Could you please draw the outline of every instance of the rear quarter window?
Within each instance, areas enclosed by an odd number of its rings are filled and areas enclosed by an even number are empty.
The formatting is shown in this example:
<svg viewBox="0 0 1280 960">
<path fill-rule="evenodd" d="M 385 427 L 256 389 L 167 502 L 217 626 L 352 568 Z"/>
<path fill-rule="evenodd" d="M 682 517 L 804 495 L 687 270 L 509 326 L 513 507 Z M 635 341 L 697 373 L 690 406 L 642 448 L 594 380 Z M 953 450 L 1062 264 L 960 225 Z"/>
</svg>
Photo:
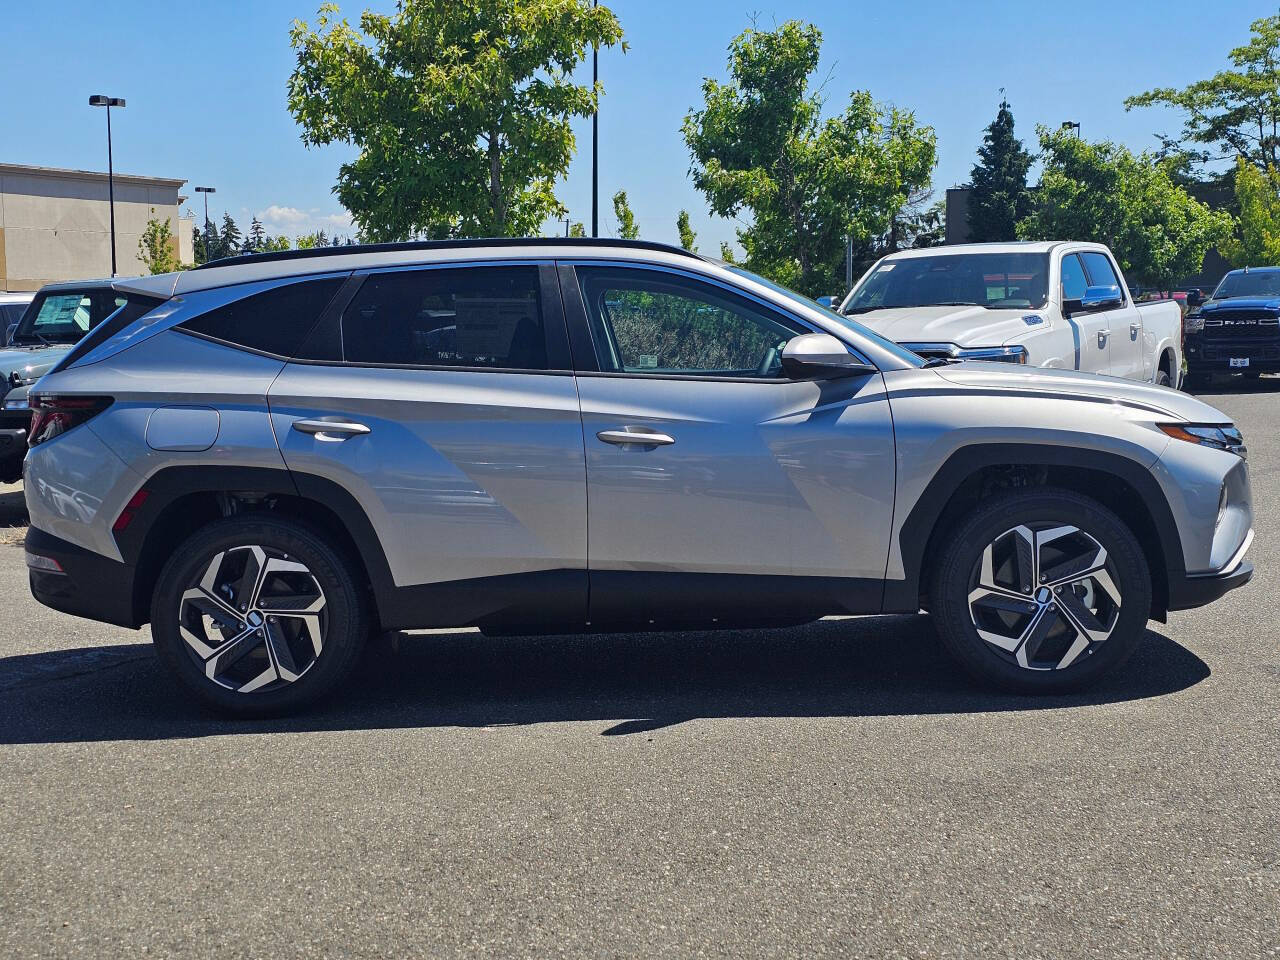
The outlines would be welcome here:
<svg viewBox="0 0 1280 960">
<path fill-rule="evenodd" d="M 344 277 L 329 277 L 288 283 L 234 301 L 182 322 L 178 328 L 231 345 L 286 358 L 294 357 L 344 282 Z M 338 359 L 315 357 L 311 359 Z"/>
</svg>

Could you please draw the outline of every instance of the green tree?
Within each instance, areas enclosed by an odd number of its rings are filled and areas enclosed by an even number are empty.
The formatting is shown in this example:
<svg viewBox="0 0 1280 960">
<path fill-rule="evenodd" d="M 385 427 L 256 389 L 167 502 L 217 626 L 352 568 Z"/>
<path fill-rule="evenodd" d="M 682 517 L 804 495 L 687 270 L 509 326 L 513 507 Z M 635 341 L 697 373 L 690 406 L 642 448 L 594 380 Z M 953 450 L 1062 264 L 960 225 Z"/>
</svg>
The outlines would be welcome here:
<svg viewBox="0 0 1280 960">
<path fill-rule="evenodd" d="M 139 258 L 146 264 L 151 274 L 169 273 L 183 268 L 177 253 L 177 239 L 173 234 L 169 218 L 160 219 L 153 216 L 148 221 L 138 243 Z M 149 212 L 156 214 L 154 206 Z"/>
<path fill-rule="evenodd" d="M 573 222 L 570 227 L 569 234 L 570 238 L 582 238 L 586 236 L 585 228 L 582 222 Z"/>
<path fill-rule="evenodd" d="M 681 247 L 691 252 L 697 252 L 696 239 L 696 234 L 691 225 L 689 211 L 681 209 L 678 214 L 676 224 Z"/>
<path fill-rule="evenodd" d="M 1273 166 L 1261 171 L 1241 158 L 1236 161 L 1235 194 L 1240 210 L 1238 234 L 1221 246 L 1221 252 L 1235 267 L 1280 265 L 1280 174 Z"/>
<path fill-rule="evenodd" d="M 254 252 L 268 252 L 283 251 L 291 249 L 291 242 L 288 236 L 284 235 L 271 236 L 265 234 L 260 244 Z"/>
<path fill-rule="evenodd" d="M 611 9 L 582 0 L 401 0 L 393 16 L 364 11 L 357 32 L 330 2 L 320 6 L 316 29 L 296 20 L 290 33 L 297 63 L 290 78 L 288 104 L 307 146 L 343 142 L 358 148 L 357 158 L 341 165 L 334 192 L 356 220 L 362 236 L 375 241 L 425 236 L 535 235 L 545 220 L 564 213 L 553 189 L 556 179 L 565 174 L 576 146 L 570 120 L 594 112 L 600 89 L 573 83 L 572 72 L 593 46 L 608 47 L 621 43 L 622 29 Z"/>
<path fill-rule="evenodd" d="M 720 260 L 727 264 L 736 264 L 737 260 L 732 246 L 727 241 L 721 241 L 720 246 Z"/>
<path fill-rule="evenodd" d="M 625 190 L 619 190 L 614 194 L 612 201 L 615 215 L 618 225 L 618 237 L 622 239 L 637 239 L 639 235 L 639 229 L 629 203 Z"/>
<path fill-rule="evenodd" d="M 250 254 L 261 252 L 265 249 L 268 239 L 264 226 L 255 214 L 252 219 L 250 228 L 245 236 L 241 252 Z"/>
<path fill-rule="evenodd" d="M 1194 154 L 1200 162 L 1239 156 L 1260 170 L 1280 166 L 1280 14 L 1254 20 L 1250 26 L 1252 37 L 1248 43 L 1229 52 L 1234 69 L 1220 71 L 1210 78 L 1193 83 L 1182 89 L 1159 88 L 1125 99 L 1125 109 L 1160 105 L 1172 107 L 1186 114 L 1181 137 L 1164 137 L 1167 146 L 1183 148 L 1190 143 L 1211 148 Z"/>
<path fill-rule="evenodd" d="M 237 255 L 240 251 L 242 236 L 236 223 L 228 213 L 224 213 L 222 228 L 218 240 L 218 254 L 215 259 L 228 257 Z"/>
<path fill-rule="evenodd" d="M 971 240 L 975 242 L 1006 241 L 1015 239 L 1017 222 L 1030 212 L 1030 198 L 1027 187 L 1027 176 L 1033 158 L 1014 133 L 1014 119 L 1007 100 L 1002 100 L 996 117 L 986 129 L 983 145 L 978 149 L 979 161 L 973 168 L 971 175 L 972 186 L 967 217 Z"/>
<path fill-rule="evenodd" d="M 296 248 L 300 250 L 329 246 L 329 241 L 324 231 L 321 230 L 298 236 L 296 240 Z"/>
<path fill-rule="evenodd" d="M 1092 144 L 1063 132 L 1039 128 L 1044 169 L 1031 214 L 1018 225 L 1018 237 L 1025 239 L 1087 240 L 1108 244 L 1131 281 L 1168 291 L 1181 277 L 1200 271 L 1207 250 L 1228 240 L 1233 227 L 1231 216 L 1195 201 L 1172 177 L 1168 162 L 1145 153 L 1136 156 L 1124 147 L 1106 141 Z"/>
<path fill-rule="evenodd" d="M 841 113 L 822 121 L 823 100 L 808 84 L 820 56 L 821 32 L 812 25 L 790 20 L 771 32 L 748 29 L 731 42 L 729 60 L 730 82 L 703 81 L 704 106 L 686 115 L 682 130 L 691 154 L 694 185 L 706 196 L 713 214 L 729 218 L 748 212 L 751 224 L 736 231 L 748 267 L 813 296 L 827 293 L 843 280 L 845 237 L 852 235 L 857 243 L 884 233 L 912 192 L 926 186 L 935 163 L 936 143 L 932 128 L 919 126 L 910 112 L 876 104 L 868 91 L 854 91 Z"/>
</svg>

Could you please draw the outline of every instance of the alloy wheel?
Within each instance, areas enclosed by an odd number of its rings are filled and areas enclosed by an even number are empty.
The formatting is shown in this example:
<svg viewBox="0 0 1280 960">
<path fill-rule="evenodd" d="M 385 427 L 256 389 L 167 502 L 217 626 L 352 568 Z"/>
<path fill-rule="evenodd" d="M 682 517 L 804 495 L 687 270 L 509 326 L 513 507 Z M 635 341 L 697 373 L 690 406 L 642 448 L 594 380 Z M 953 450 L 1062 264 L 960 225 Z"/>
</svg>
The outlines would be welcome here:
<svg viewBox="0 0 1280 960">
<path fill-rule="evenodd" d="M 225 688 L 242 693 L 274 690 L 298 680 L 315 664 L 323 651 L 327 625 L 326 598 L 317 578 L 306 565 L 279 551 L 255 545 L 228 548 L 214 555 L 198 579 L 183 592 L 179 605 L 179 631 L 188 651 L 209 680 Z"/>
<path fill-rule="evenodd" d="M 1111 560 L 1103 546 L 1092 535 L 1073 525 L 1034 524 L 1016 526 L 999 535 L 984 548 L 971 574 L 968 608 L 975 631 L 997 654 L 1031 670 L 1062 670 L 1086 657 L 1110 637 L 1118 621 L 1122 599 Z"/>
</svg>

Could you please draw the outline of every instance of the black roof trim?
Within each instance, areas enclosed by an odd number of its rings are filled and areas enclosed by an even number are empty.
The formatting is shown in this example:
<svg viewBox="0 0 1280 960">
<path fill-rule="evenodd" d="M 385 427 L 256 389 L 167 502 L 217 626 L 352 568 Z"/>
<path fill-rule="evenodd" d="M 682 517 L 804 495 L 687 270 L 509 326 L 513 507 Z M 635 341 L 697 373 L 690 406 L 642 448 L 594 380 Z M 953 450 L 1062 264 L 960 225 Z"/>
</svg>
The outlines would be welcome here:
<svg viewBox="0 0 1280 960">
<path fill-rule="evenodd" d="M 372 253 L 443 250 L 495 247 L 542 246 L 555 247 L 618 248 L 666 252 L 701 260 L 706 259 L 679 246 L 649 241 L 608 238 L 535 238 L 499 237 L 494 238 L 459 239 L 347 245 L 240 255 L 208 262 L 193 269 L 199 270 L 225 266 Z"/>
</svg>

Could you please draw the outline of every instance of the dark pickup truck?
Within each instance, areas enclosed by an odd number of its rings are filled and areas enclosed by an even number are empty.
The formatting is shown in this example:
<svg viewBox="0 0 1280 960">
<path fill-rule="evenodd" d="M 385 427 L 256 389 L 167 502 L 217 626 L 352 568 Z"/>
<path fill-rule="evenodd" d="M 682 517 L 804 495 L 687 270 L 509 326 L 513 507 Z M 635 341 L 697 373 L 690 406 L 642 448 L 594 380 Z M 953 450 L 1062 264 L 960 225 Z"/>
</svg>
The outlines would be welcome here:
<svg viewBox="0 0 1280 960">
<path fill-rule="evenodd" d="M 1248 377 L 1257 377 L 1263 373 L 1280 371 L 1280 267 L 1260 267 L 1230 271 L 1221 281 L 1210 297 L 1186 316 L 1184 326 L 1186 337 L 1185 352 L 1188 379 L 1204 380 L 1213 373 L 1241 373 Z"/>
</svg>

